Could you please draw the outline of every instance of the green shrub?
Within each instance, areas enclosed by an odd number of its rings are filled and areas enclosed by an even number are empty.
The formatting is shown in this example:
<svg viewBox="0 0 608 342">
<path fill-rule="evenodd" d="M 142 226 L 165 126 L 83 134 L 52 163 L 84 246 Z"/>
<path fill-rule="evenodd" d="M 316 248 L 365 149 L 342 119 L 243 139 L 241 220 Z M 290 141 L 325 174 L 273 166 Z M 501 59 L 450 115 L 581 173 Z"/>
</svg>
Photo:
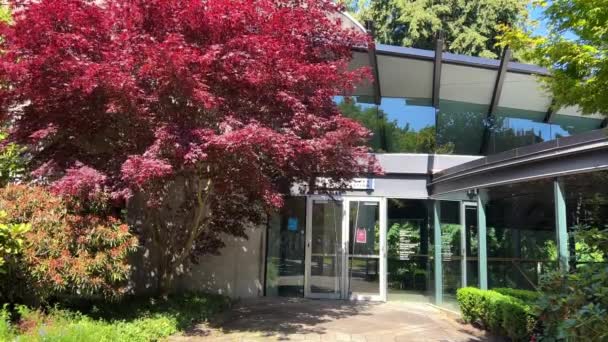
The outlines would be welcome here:
<svg viewBox="0 0 608 342">
<path fill-rule="evenodd" d="M 457 298 L 463 318 L 467 323 L 479 322 L 487 329 L 494 333 L 507 336 L 516 341 L 520 341 L 529 340 L 535 326 L 536 318 L 530 305 L 517 298 L 494 291 L 490 290 L 483 290 L 468 287 L 457 290 Z"/>
<path fill-rule="evenodd" d="M 494 288 L 491 290 L 508 296 L 514 297 L 521 300 L 526 303 L 531 304 L 535 303 L 541 295 L 541 293 L 534 291 L 517 289 L 507 288 Z"/>
<path fill-rule="evenodd" d="M 14 330 L 10 323 L 10 314 L 7 308 L 6 304 L 0 311 L 0 341 L 9 341 L 14 339 Z"/>
<path fill-rule="evenodd" d="M 169 296 L 168 301 L 158 301 L 142 298 L 133 298 L 117 303 L 100 302 L 80 303 L 82 310 L 54 308 L 45 313 L 39 310 L 33 310 L 21 305 L 17 308 L 16 313 L 19 318 L 17 328 L 11 327 L 8 312 L 0 310 L 0 341 L 7 341 L 16 340 L 20 342 L 111 342 L 142 342 L 162 340 L 169 336 L 184 330 L 197 322 L 207 320 L 227 307 L 229 303 L 227 298 L 215 295 L 204 295 L 192 293 Z"/>
</svg>

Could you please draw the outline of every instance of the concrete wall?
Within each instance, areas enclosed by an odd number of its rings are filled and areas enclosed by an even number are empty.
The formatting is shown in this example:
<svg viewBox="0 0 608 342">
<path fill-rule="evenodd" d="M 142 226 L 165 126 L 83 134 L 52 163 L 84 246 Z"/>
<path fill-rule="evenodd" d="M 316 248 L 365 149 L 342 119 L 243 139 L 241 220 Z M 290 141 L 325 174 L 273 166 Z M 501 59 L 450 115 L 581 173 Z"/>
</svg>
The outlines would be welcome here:
<svg viewBox="0 0 608 342">
<path fill-rule="evenodd" d="M 176 283 L 178 289 L 185 290 L 193 290 L 226 295 L 232 298 L 240 298 L 257 297 L 263 295 L 265 246 L 265 237 L 266 227 L 247 228 L 248 239 L 225 236 L 224 240 L 226 247 L 221 250 L 220 255 L 203 257 L 199 264 L 193 266 L 191 271 L 181 276 Z"/>
</svg>

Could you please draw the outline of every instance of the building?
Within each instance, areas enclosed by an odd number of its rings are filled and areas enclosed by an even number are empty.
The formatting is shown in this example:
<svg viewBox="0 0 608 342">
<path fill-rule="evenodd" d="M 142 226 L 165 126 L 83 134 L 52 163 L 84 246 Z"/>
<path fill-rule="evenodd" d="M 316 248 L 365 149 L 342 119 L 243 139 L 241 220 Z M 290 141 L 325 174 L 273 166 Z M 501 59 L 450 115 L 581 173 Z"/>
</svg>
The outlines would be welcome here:
<svg viewBox="0 0 608 342">
<path fill-rule="evenodd" d="M 607 122 L 602 115 L 582 116 L 576 107 L 551 110 L 551 99 L 541 86 L 540 77 L 551 77 L 546 69 L 510 61 L 510 52 L 506 50 L 500 61 L 443 52 L 439 40 L 435 51 L 379 45 L 373 51 L 354 51 L 353 66 L 370 66 L 377 81 L 359 85 L 353 97 L 335 96 L 345 114 L 361 121 L 376 133 L 371 143 L 386 174 L 373 179 L 355 179 L 349 191 L 330 196 L 293 194 L 282 211 L 270 219 L 267 227 L 250 229 L 249 240 L 229 238 L 221 256 L 207 258 L 180 282 L 182 287 L 209 290 L 237 297 L 276 296 L 346 299 L 424 301 L 453 308 L 456 289 L 466 286 L 485 288 L 508 287 L 533 290 L 543 272 L 557 267 L 566 268 L 580 263 L 606 261 L 568 236 L 568 232 L 581 226 L 603 227 L 608 221 L 608 139 L 605 129 Z M 351 18 L 344 15 L 344 24 L 362 30 L 366 30 Z"/>
</svg>

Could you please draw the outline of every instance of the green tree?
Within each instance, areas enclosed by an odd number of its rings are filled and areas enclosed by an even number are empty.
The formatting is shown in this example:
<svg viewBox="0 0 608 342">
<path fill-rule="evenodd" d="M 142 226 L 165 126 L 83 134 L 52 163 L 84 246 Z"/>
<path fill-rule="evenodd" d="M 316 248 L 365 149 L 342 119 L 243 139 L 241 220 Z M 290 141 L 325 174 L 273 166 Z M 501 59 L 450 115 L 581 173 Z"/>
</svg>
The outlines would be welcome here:
<svg viewBox="0 0 608 342">
<path fill-rule="evenodd" d="M 506 30 L 500 38 L 502 45 L 509 45 L 525 51 L 525 59 L 549 68 L 554 76 L 550 78 L 544 78 L 546 86 L 553 94 L 557 108 L 563 106 L 578 105 L 585 114 L 605 113 L 608 106 L 608 21 L 608 0 L 554 0 L 547 4 L 542 1 L 537 2 L 537 6 L 545 6 L 543 16 L 547 24 L 547 34 L 543 36 L 533 34 L 530 30 L 526 30 L 522 28 L 513 28 Z"/>
<path fill-rule="evenodd" d="M 428 49 L 434 49 L 435 38 L 440 31 L 445 35 L 447 51 L 455 53 L 492 58 L 496 58 L 500 55 L 501 47 L 496 45 L 501 27 L 519 27 L 528 21 L 528 0 L 377 0 L 370 1 L 361 0 L 346 0 L 346 5 L 359 21 L 373 20 L 376 30 L 376 38 L 380 43 Z"/>
</svg>

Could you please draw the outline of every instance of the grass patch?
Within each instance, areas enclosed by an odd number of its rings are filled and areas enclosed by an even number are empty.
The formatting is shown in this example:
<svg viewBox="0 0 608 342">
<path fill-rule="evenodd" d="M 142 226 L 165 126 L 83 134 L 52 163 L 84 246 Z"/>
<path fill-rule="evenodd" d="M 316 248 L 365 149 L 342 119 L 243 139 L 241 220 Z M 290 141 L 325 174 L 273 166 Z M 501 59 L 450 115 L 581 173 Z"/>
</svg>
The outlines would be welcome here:
<svg viewBox="0 0 608 342">
<path fill-rule="evenodd" d="M 64 308 L 56 308 L 43 312 L 39 310 L 31 310 L 23 306 L 17 307 L 11 318 L 6 308 L 0 312 L 0 341 L 10 341 L 14 340 L 27 342 L 50 341 L 70 342 L 74 341 L 93 342 L 118 341 L 157 341 L 184 330 L 199 322 L 208 320 L 229 306 L 229 300 L 223 296 L 189 293 L 171 296 L 168 300 L 161 301 L 139 298 L 130 298 L 118 303 L 81 303 Z"/>
</svg>

